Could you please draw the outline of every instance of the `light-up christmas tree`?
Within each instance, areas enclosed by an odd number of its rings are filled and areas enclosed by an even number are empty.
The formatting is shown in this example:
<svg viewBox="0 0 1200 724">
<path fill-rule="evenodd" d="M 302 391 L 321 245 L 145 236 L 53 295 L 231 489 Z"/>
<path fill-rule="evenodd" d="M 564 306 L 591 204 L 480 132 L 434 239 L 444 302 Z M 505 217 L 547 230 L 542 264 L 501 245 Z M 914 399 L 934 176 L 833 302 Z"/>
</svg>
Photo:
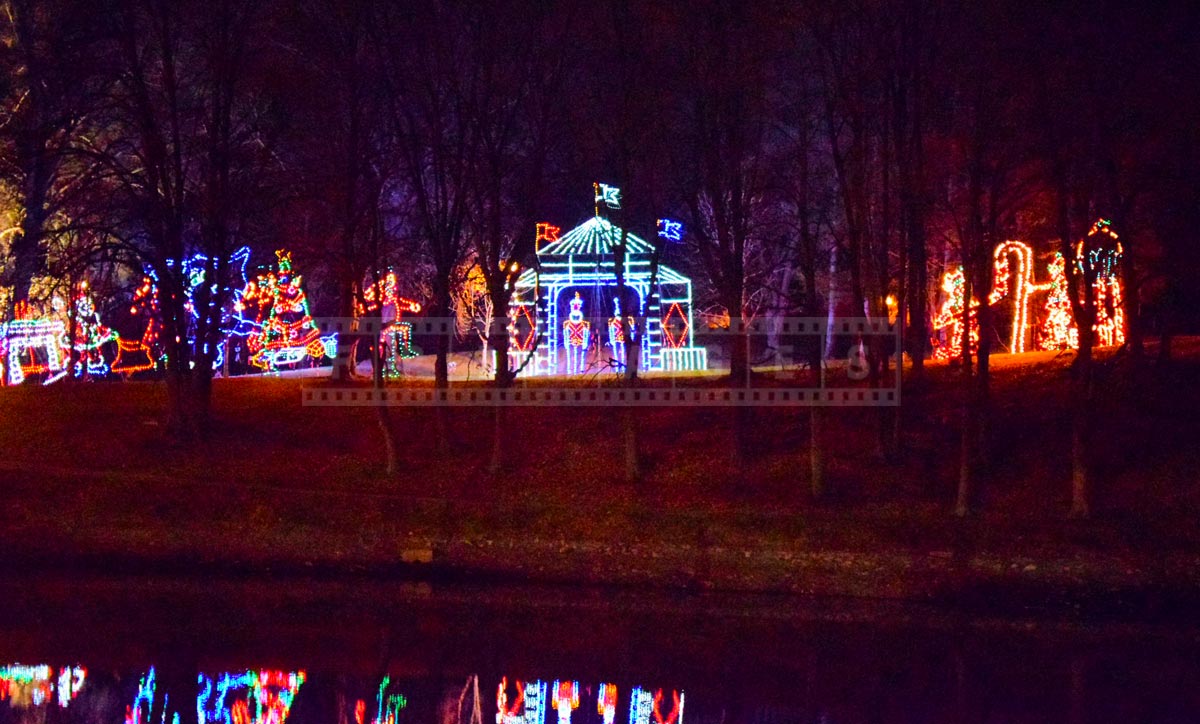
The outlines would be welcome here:
<svg viewBox="0 0 1200 724">
<path fill-rule="evenodd" d="M 253 310 L 253 331 L 247 337 L 251 354 L 250 363 L 268 371 L 295 365 L 310 357 L 315 360 L 336 355 L 336 334 L 322 337 L 310 313 L 306 295 L 302 287 L 302 276 L 293 273 L 290 251 L 278 250 L 276 271 L 261 276 L 248 284 L 234 310 L 245 320 L 247 311 Z"/>
</svg>

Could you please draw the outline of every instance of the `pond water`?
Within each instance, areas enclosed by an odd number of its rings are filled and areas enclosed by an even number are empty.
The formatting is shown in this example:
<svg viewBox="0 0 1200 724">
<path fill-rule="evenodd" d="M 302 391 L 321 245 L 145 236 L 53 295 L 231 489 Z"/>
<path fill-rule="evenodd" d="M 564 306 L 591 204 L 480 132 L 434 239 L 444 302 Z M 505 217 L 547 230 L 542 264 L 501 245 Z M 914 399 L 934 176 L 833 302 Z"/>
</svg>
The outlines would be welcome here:
<svg viewBox="0 0 1200 724">
<path fill-rule="evenodd" d="M 1123 621 L 985 619 L 882 602 L 695 595 L 554 587 L 382 584 L 353 581 L 45 576 L 0 579 L 0 722 L 118 724 L 678 724 L 828 722 L 1200 722 L 1200 646 L 1194 627 Z"/>
</svg>

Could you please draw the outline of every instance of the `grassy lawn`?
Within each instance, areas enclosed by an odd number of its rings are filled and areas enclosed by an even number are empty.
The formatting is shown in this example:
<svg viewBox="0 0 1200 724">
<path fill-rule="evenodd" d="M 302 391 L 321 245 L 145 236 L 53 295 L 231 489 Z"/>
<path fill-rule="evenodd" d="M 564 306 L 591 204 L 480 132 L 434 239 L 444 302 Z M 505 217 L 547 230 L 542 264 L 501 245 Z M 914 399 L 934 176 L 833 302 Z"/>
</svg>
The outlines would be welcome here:
<svg viewBox="0 0 1200 724">
<path fill-rule="evenodd" d="M 237 561 L 392 561 L 421 546 L 467 546 L 477 560 L 568 543 L 589 548 L 595 560 L 614 560 L 623 552 L 719 547 L 730 550 L 861 551 L 993 551 L 1015 555 L 1200 551 L 1195 522 L 1200 507 L 1198 389 L 1187 381 L 1200 368 L 1200 342 L 1180 340 L 1175 361 L 1163 369 L 1152 363 L 1135 379 L 1123 371 L 1105 378 L 1097 424 L 1095 521 L 1065 522 L 1069 490 L 1066 355 L 996 356 L 989 474 L 983 482 L 980 515 L 963 523 L 948 515 L 957 474 L 959 372 L 944 365 L 932 365 L 927 390 L 904 393 L 904 451 L 898 461 L 883 461 L 876 452 L 881 412 L 867 408 L 828 408 L 825 436 L 832 499 L 816 506 L 808 498 L 807 408 L 757 409 L 751 415 L 752 456 L 740 463 L 731 455 L 731 410 L 716 408 L 643 408 L 636 415 L 645 481 L 633 486 L 620 480 L 621 430 L 616 410 L 604 408 L 518 408 L 505 410 L 507 468 L 495 478 L 485 473 L 493 426 L 491 409 L 451 409 L 449 454 L 437 453 L 432 409 L 392 407 L 390 420 L 401 436 L 402 475 L 384 476 L 381 435 L 371 408 L 302 406 L 301 387 L 324 384 L 316 379 L 242 378 L 216 381 L 214 407 L 218 426 L 209 440 L 189 446 L 175 443 L 161 424 L 166 392 L 159 383 L 85 384 L 0 389 L 0 479 L 4 479 L 0 544 L 14 551 L 59 555 L 90 553 Z"/>
</svg>

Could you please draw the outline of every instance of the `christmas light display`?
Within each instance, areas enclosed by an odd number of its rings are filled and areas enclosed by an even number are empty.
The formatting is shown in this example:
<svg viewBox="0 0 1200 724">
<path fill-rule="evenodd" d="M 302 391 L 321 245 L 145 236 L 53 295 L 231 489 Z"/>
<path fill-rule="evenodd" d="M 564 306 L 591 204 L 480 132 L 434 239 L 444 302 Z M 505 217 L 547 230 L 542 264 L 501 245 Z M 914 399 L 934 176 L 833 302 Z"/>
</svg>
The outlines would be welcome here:
<svg viewBox="0 0 1200 724">
<path fill-rule="evenodd" d="M 87 282 L 82 282 L 73 304 L 73 311 L 76 322 L 75 338 L 72 343 L 73 350 L 77 353 L 78 359 L 73 370 L 74 377 L 103 377 L 109 373 L 110 368 L 103 354 L 103 345 L 119 341 L 119 335 L 113 330 L 103 325 L 91 297 L 87 291 Z"/>
<path fill-rule="evenodd" d="M 963 270 L 960 266 L 944 274 L 941 289 L 947 296 L 932 323 L 933 329 L 937 331 L 944 331 L 945 342 L 935 339 L 934 348 L 934 358 L 943 360 L 958 358 L 962 353 L 963 314 L 965 306 L 964 298 L 966 282 Z M 978 324 L 974 311 L 978 306 L 978 302 L 972 298 L 971 306 L 969 338 L 972 352 L 974 352 L 979 339 Z"/>
<path fill-rule="evenodd" d="M 662 323 L 662 327 L 665 345 L 672 349 L 678 349 L 683 347 L 687 344 L 690 325 L 687 317 L 683 312 L 678 303 L 673 303 L 664 317 Z"/>
<path fill-rule="evenodd" d="M 547 222 L 540 222 L 536 224 L 535 251 L 540 251 L 540 245 L 542 241 L 550 242 L 554 242 L 558 240 L 561 229 Z"/>
<path fill-rule="evenodd" d="M 246 268 L 250 255 L 250 248 L 243 246 L 233 253 L 224 267 L 235 271 L 234 284 L 226 289 L 229 295 L 218 318 L 219 331 L 222 336 L 229 335 L 246 336 L 251 330 L 244 325 L 245 320 L 237 313 L 247 283 Z M 200 316 L 196 300 L 198 293 L 206 281 L 211 258 L 202 254 L 196 254 L 184 260 L 182 265 L 183 277 L 186 281 L 185 293 L 186 297 L 185 307 L 189 315 L 187 333 L 190 344 L 196 349 L 196 329 Z M 213 369 L 219 368 L 224 362 L 226 341 L 222 339 L 218 342 L 212 358 Z M 208 303 L 211 308 L 216 305 L 219 288 L 214 284 L 208 287 Z M 206 348 L 196 350 L 209 352 Z"/>
<path fill-rule="evenodd" d="M 1093 225 L 1086 238 L 1077 243 L 1074 251 L 1076 268 L 1086 279 L 1089 273 L 1094 276 L 1092 288 L 1095 319 L 1093 327 L 1097 344 L 1102 346 L 1121 345 L 1125 338 L 1124 308 L 1119 269 L 1122 247 L 1108 220 L 1100 219 Z M 1079 344 L 1078 329 L 1074 318 L 1066 272 L 1066 262 L 1061 253 L 1057 253 L 1047 268 L 1051 279 L 1047 285 L 1049 292 L 1046 302 L 1040 347 L 1047 350 L 1076 349 Z"/>
<path fill-rule="evenodd" d="M 656 247 L 635 234 L 625 232 L 606 219 L 596 215 L 550 243 L 544 244 L 538 252 L 538 263 L 522 271 L 515 283 L 508 315 L 511 322 L 509 344 L 513 359 L 530 359 L 520 374 L 529 376 L 561 374 L 561 349 L 569 346 L 569 335 L 563 334 L 564 323 L 570 320 L 570 301 L 578 294 L 596 307 L 590 312 L 585 305 L 580 316 L 603 325 L 610 315 L 605 300 L 614 298 L 617 285 L 615 246 L 624 240 L 623 280 L 633 294 L 623 299 L 622 313 L 634 318 L 646 318 L 645 328 L 637 330 L 640 337 L 639 370 L 702 370 L 707 368 L 707 350 L 693 343 L 692 281 L 666 265 L 658 265 L 657 275 L 651 272 Z M 671 325 L 671 343 L 664 339 L 663 318 Z M 593 350 L 602 345 L 588 343 Z"/>
<path fill-rule="evenodd" d="M 558 724 L 570 724 L 571 713 L 579 707 L 579 681 L 559 681 L 555 680 L 552 689 L 552 705 L 557 712 Z"/>
<path fill-rule="evenodd" d="M 0 325 L 0 359 L 8 385 L 19 385 L 30 375 L 45 374 L 43 384 L 48 385 L 60 379 L 68 373 L 67 365 L 68 359 L 65 323 L 58 319 L 35 317 L 27 303 L 17 303 L 15 310 L 15 320 Z"/>
<path fill-rule="evenodd" d="M 579 374 L 584 370 L 587 350 L 590 342 L 590 323 L 583 319 L 582 309 L 583 301 L 580 294 L 576 292 L 574 297 L 570 302 L 570 312 L 567 319 L 563 324 L 563 344 L 567 353 L 567 375 Z"/>
<path fill-rule="evenodd" d="M 420 313 L 422 306 L 417 302 L 399 295 L 399 284 L 396 274 L 390 270 L 381 282 L 366 287 L 363 295 L 365 302 L 356 306 L 359 317 L 379 310 L 383 325 L 380 334 L 380 340 L 383 348 L 384 374 L 390 378 L 400 377 L 403 372 L 403 360 L 416 357 L 420 353 L 412 346 L 412 324 L 401 320 L 404 313 Z"/>
<path fill-rule="evenodd" d="M 1025 353 L 1029 327 L 1029 310 L 1030 298 L 1032 293 L 1050 288 L 1050 284 L 1034 284 L 1034 272 L 1033 251 L 1028 245 L 1018 241 L 1005 241 L 997 246 L 994 252 L 994 285 L 989 297 L 989 304 L 995 304 L 1011 294 L 1013 298 L 1013 317 L 1010 340 L 1010 353 Z M 1017 261 L 1015 273 L 1010 262 L 1015 256 Z"/>
<path fill-rule="evenodd" d="M 608 321 L 608 335 L 614 361 L 617 367 L 624 368 L 626 357 L 626 347 L 625 332 L 622 324 L 620 304 L 619 299 L 613 299 L 614 314 Z M 633 318 L 629 317 L 625 320 L 625 324 L 632 332 L 635 324 Z"/>
<path fill-rule="evenodd" d="M 391 682 L 390 676 L 384 675 L 378 690 L 377 699 L 377 715 L 371 724 L 396 724 L 399 712 L 407 706 L 407 698 L 400 694 L 388 694 L 387 690 Z"/>
<path fill-rule="evenodd" d="M 599 205 L 602 201 L 609 209 L 620 209 L 620 188 L 600 183 L 594 183 L 595 195 L 595 203 Z"/>
<path fill-rule="evenodd" d="M 156 361 L 162 357 L 158 349 L 160 312 L 157 286 L 152 276 L 146 276 L 139 287 L 135 290 L 130 310 L 130 315 L 145 319 L 145 326 L 141 339 L 136 341 L 123 339 L 116 340 L 118 350 L 117 355 L 110 367 L 111 372 L 127 375 L 156 368 Z"/>
<path fill-rule="evenodd" d="M 614 724 L 616 707 L 618 703 L 618 690 L 616 684 L 610 684 L 601 683 L 597 691 L 597 712 L 602 718 L 604 724 Z"/>
<path fill-rule="evenodd" d="M 1050 277 L 1049 292 L 1045 305 L 1046 318 L 1043 323 L 1041 339 L 1039 345 L 1043 350 L 1056 350 L 1078 348 L 1078 331 L 1074 322 L 1073 313 L 1065 270 L 1066 266 L 1065 259 L 1061 253 L 1056 252 L 1054 258 L 1048 266 L 1048 270 Z"/>
<path fill-rule="evenodd" d="M 247 309 L 257 309 L 253 324 L 255 330 L 248 335 L 248 345 L 251 352 L 250 363 L 268 372 L 295 365 L 310 357 L 315 360 L 336 356 L 336 334 L 322 337 L 310 314 L 300 275 L 293 274 L 291 254 L 283 250 L 278 250 L 276 271 L 263 275 L 247 285 L 234 309 L 244 320 Z"/>
<path fill-rule="evenodd" d="M 547 687 L 544 681 L 523 682 L 518 679 L 515 683 L 515 694 L 510 701 L 508 694 L 508 685 L 507 678 L 503 677 L 498 687 L 496 724 L 544 724 Z"/>
<path fill-rule="evenodd" d="M 263 670 L 239 673 L 223 673 L 215 680 L 203 674 L 199 675 L 198 680 L 201 690 L 196 702 L 197 724 L 210 722 L 224 724 L 283 724 L 289 713 L 296 694 L 306 678 L 305 671 L 291 672 Z"/>
<path fill-rule="evenodd" d="M 671 241 L 681 241 L 683 232 L 683 223 L 667 219 L 657 219 L 657 235 Z"/>
<path fill-rule="evenodd" d="M 0 666 L 0 701 L 8 701 L 13 708 L 40 707 L 56 701 L 60 708 L 67 708 L 80 692 L 86 680 L 87 669 L 77 666 L 60 667 L 56 676 L 54 667 L 47 665 L 32 666 L 17 664 Z"/>
</svg>

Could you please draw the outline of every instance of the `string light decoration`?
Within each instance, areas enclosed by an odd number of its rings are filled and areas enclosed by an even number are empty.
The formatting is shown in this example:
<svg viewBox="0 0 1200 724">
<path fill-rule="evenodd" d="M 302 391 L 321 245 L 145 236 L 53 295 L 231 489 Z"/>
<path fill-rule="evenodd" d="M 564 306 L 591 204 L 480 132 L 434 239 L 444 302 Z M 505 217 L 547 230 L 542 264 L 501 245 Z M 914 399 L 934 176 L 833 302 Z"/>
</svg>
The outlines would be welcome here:
<svg viewBox="0 0 1200 724">
<path fill-rule="evenodd" d="M 110 368 L 111 372 L 128 375 L 153 369 L 157 366 L 156 360 L 162 358 L 158 350 L 160 310 L 157 285 L 151 276 L 144 276 L 140 286 L 135 290 L 130 309 L 130 315 L 145 319 L 145 327 L 140 340 L 117 339 L 117 354 Z"/>
<path fill-rule="evenodd" d="M 67 374 L 67 344 L 65 323 L 59 319 L 36 317 L 27 303 L 21 302 L 15 306 L 15 320 L 0 325 L 0 357 L 8 385 L 20 385 L 27 377 L 38 374 L 46 374 L 42 384 L 48 385 L 60 379 Z"/>
<path fill-rule="evenodd" d="M 614 724 L 616 707 L 618 703 L 618 690 L 616 684 L 606 683 L 601 683 L 598 689 L 597 696 L 597 712 L 602 718 L 603 724 Z"/>
<path fill-rule="evenodd" d="M 377 699 L 377 715 L 371 724 L 396 724 L 400 711 L 408 706 L 407 698 L 400 694 L 388 694 L 387 690 L 391 682 L 390 676 L 384 675 L 378 690 Z"/>
<path fill-rule="evenodd" d="M 1074 252 L 1076 268 L 1086 279 L 1089 272 L 1094 275 L 1093 296 L 1095 315 L 1094 329 L 1098 346 L 1123 345 L 1125 338 L 1124 303 L 1120 281 L 1120 263 L 1123 249 L 1108 219 L 1099 219 L 1091 228 L 1086 238 L 1077 242 Z M 1061 253 L 1056 253 L 1048 268 L 1050 280 L 1047 286 L 1050 290 L 1045 305 L 1046 318 L 1042 326 L 1041 348 L 1048 350 L 1077 349 L 1079 345 L 1078 329 L 1074 318 L 1066 270 L 1066 262 Z"/>
<path fill-rule="evenodd" d="M 557 712 L 558 724 L 570 724 L 572 712 L 579 707 L 579 681 L 559 681 L 555 680 L 552 689 L 552 705 Z"/>
<path fill-rule="evenodd" d="M 608 319 L 608 332 L 609 342 L 616 365 L 620 368 L 624 368 L 626 357 L 626 344 L 625 333 L 622 323 L 621 317 L 620 300 L 613 298 L 614 315 Z M 632 331 L 634 327 L 634 319 L 630 317 L 625 320 L 625 325 Z"/>
<path fill-rule="evenodd" d="M 597 206 L 602 202 L 610 209 L 621 209 L 620 196 L 621 193 L 620 188 L 601 183 L 594 183 L 595 199 Z"/>
<path fill-rule="evenodd" d="M 687 317 L 683 312 L 678 303 L 673 303 L 669 308 L 667 314 L 663 316 L 662 325 L 663 337 L 665 346 L 671 349 L 680 349 L 687 345 L 690 327 Z"/>
<path fill-rule="evenodd" d="M 1060 252 L 1056 252 L 1053 259 L 1048 265 L 1050 280 L 1048 284 L 1049 291 L 1045 305 L 1046 316 L 1041 328 L 1040 348 L 1044 350 L 1056 350 L 1073 349 L 1078 347 L 1078 331 L 1074 322 L 1073 313 L 1065 271 L 1066 265 L 1064 257 Z"/>
<path fill-rule="evenodd" d="M 420 352 L 412 345 L 412 323 L 401 321 L 403 313 L 419 313 L 422 308 L 420 303 L 399 295 L 399 283 L 395 272 L 389 270 L 381 282 L 365 287 L 363 294 L 364 303 L 357 304 L 356 311 L 360 317 L 379 309 L 383 325 L 380 334 L 380 341 L 386 351 L 383 356 L 385 377 L 397 378 L 403 375 L 403 361 L 418 356 Z"/>
<path fill-rule="evenodd" d="M 60 708 L 67 708 L 76 697 L 86 682 L 87 672 L 86 668 L 78 666 L 65 666 L 60 668 L 56 674 L 54 668 L 46 664 L 33 666 L 17 664 L 0 666 L 0 701 L 8 701 L 11 707 L 18 708 L 40 707 L 56 701 Z"/>
<path fill-rule="evenodd" d="M 514 696 L 510 702 L 508 695 L 508 678 L 503 677 L 498 687 L 496 724 L 544 724 L 547 687 L 544 681 L 523 682 L 516 679 Z"/>
<path fill-rule="evenodd" d="M 686 371 L 707 369 L 707 349 L 694 343 L 692 280 L 664 264 L 657 264 L 657 245 L 617 226 L 597 214 L 538 249 L 537 263 L 521 271 L 515 282 L 508 314 L 510 321 L 510 360 L 528 360 L 521 368 L 521 376 L 562 375 L 562 347 L 569 347 L 567 336 L 562 333 L 564 321 L 569 321 L 569 301 L 578 291 L 592 289 L 588 300 L 607 300 L 616 296 L 618 247 L 623 244 L 623 279 L 632 295 L 622 298 L 622 313 L 646 321 L 637 331 L 640 341 L 639 369 L 649 371 Z M 597 305 L 596 322 L 606 327 L 607 303 Z M 671 328 L 673 342 L 666 341 L 663 326 L 664 316 Z M 593 332 L 603 339 L 609 330 L 598 327 Z"/>
<path fill-rule="evenodd" d="M 539 222 L 536 224 L 535 247 L 535 252 L 540 250 L 541 241 L 554 242 L 558 240 L 561 228 L 547 222 Z"/>
<path fill-rule="evenodd" d="M 994 249 L 994 285 L 988 299 L 989 305 L 993 305 L 1012 294 L 1013 300 L 1013 318 L 1010 339 L 1010 351 L 1014 353 L 1025 353 L 1029 329 L 1029 308 L 1031 294 L 1050 288 L 1050 284 L 1034 284 L 1034 256 L 1032 248 L 1023 242 L 1015 241 L 1004 241 Z M 1015 274 L 1010 263 L 1013 257 L 1017 260 Z"/>
<path fill-rule="evenodd" d="M 284 250 L 277 250 L 277 271 L 258 276 L 256 280 L 248 283 L 235 307 L 235 311 L 244 319 L 244 312 L 251 308 L 256 309 L 252 332 L 248 336 L 247 342 L 251 352 L 250 363 L 266 371 L 293 366 L 310 357 L 315 360 L 336 356 L 336 333 L 322 337 L 310 314 L 306 295 L 302 287 L 302 276 L 293 274 L 291 254 Z"/>
<path fill-rule="evenodd" d="M 1118 234 L 1112 230 L 1110 220 L 1098 219 L 1093 225 L 1086 238 L 1076 244 L 1076 262 L 1081 272 L 1089 270 L 1094 274 L 1093 297 L 1095 312 L 1094 328 L 1097 342 L 1102 346 L 1123 345 L 1125 338 L 1124 307 L 1120 279 L 1119 266 L 1123 252 Z"/>
<path fill-rule="evenodd" d="M 197 678 L 201 689 L 196 702 L 197 720 L 198 724 L 210 722 L 224 724 L 283 724 L 291 709 L 295 696 L 306 679 L 305 671 L 289 672 L 273 670 L 262 670 L 234 673 L 226 672 L 214 679 L 202 674 Z"/>
<path fill-rule="evenodd" d="M 945 343 L 934 338 L 934 358 L 945 360 L 958 358 L 962 353 L 963 314 L 965 306 L 964 298 L 966 282 L 963 267 L 959 266 L 944 274 L 941 287 L 946 297 L 932 324 L 934 331 L 945 331 Z M 978 302 L 973 299 L 971 305 L 969 338 L 972 352 L 976 349 L 979 337 L 978 324 L 974 311 L 978 306 Z"/>
<path fill-rule="evenodd" d="M 675 221 L 668 219 L 657 219 L 657 235 L 670 241 L 681 241 L 683 232 L 683 226 L 682 222 Z"/>
<path fill-rule="evenodd" d="M 580 293 L 576 292 L 574 297 L 570 302 L 570 312 L 567 319 L 563 324 L 563 344 L 567 352 L 567 375 L 580 374 L 584 369 L 586 354 L 591 338 L 590 323 L 583 318 L 582 309 L 583 301 Z"/>
<path fill-rule="evenodd" d="M 94 302 L 88 291 L 88 283 L 85 281 L 80 283 L 73 305 L 73 311 L 76 321 L 75 338 L 72 343 L 73 350 L 80 356 L 72 371 L 75 377 L 104 377 L 109 373 L 110 367 L 103 354 L 103 345 L 119 341 L 119 335 L 113 330 L 102 323 Z"/>
</svg>

